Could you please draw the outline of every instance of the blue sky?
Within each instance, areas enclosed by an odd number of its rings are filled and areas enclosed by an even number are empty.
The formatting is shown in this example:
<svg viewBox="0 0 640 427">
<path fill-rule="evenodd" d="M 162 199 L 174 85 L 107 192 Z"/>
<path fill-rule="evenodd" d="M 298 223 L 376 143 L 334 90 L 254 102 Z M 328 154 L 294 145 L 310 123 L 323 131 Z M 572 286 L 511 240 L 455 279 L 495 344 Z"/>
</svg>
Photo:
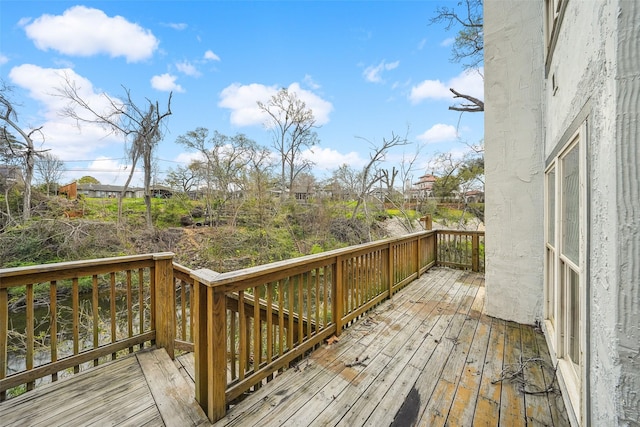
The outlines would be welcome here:
<svg viewBox="0 0 640 427">
<path fill-rule="evenodd" d="M 447 88 L 451 87 L 483 99 L 482 77 L 477 72 L 465 73 L 461 65 L 449 63 L 450 44 L 455 34 L 429 22 L 437 6 L 456 6 L 456 1 L 91 1 L 0 1 L 0 78 L 16 88 L 11 97 L 17 105 L 19 125 L 26 128 L 43 126 L 44 140 L 37 143 L 60 158 L 66 165 L 65 183 L 90 174 L 105 184 L 121 184 L 127 176 L 123 138 L 107 134 L 103 128 L 84 125 L 79 129 L 59 112 L 65 102 L 54 95 L 64 74 L 77 83 L 87 99 L 99 102 L 101 92 L 114 97 L 123 96 L 125 86 L 135 100 L 152 99 L 166 105 L 169 91 L 173 91 L 172 112 L 157 152 L 160 173 L 185 163 L 196 156 L 175 143 L 176 137 L 201 126 L 230 136 L 242 132 L 263 146 L 271 145 L 271 133 L 265 129 L 256 101 L 266 101 L 282 86 L 296 92 L 314 112 L 320 144 L 307 154 L 316 164 L 314 172 L 322 178 L 343 163 L 359 168 L 367 161 L 371 148 L 366 139 L 376 145 L 393 133 L 407 136 L 412 143 L 387 155 L 387 166 L 399 166 L 403 157 L 411 157 L 420 149 L 414 178 L 429 170 L 429 161 L 437 152 L 462 152 L 466 148 L 463 142 L 476 143 L 483 138 L 483 115 L 451 112 L 446 108 L 454 102 Z"/>
</svg>

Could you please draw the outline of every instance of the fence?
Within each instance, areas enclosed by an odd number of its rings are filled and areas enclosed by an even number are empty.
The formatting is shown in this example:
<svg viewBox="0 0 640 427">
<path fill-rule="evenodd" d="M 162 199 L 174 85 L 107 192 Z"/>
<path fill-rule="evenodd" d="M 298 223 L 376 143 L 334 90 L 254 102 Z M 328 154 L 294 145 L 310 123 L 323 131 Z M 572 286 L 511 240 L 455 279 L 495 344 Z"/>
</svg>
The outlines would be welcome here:
<svg viewBox="0 0 640 427">
<path fill-rule="evenodd" d="M 60 375 L 80 370 L 154 344 L 165 349 L 173 359 L 176 351 L 194 351 L 197 399 L 212 421 L 222 418 L 229 404 L 266 383 L 332 335 L 339 335 L 343 329 L 433 266 L 438 265 L 484 271 L 484 233 L 437 230 L 418 233 L 222 274 L 205 269 L 193 271 L 172 262 L 173 254 L 163 253 L 63 263 L 0 270 L 0 400 L 7 399 L 7 391 L 18 388 L 33 389 L 37 382 L 56 381 Z M 10 289 L 23 287 L 24 318 L 21 325 L 9 305 Z M 8 366 L 9 347 L 24 362 L 19 366 Z M 44 308 L 39 309 L 36 294 L 48 295 Z M 60 295 L 61 289 L 69 289 L 71 304 L 59 302 L 67 296 Z"/>
</svg>

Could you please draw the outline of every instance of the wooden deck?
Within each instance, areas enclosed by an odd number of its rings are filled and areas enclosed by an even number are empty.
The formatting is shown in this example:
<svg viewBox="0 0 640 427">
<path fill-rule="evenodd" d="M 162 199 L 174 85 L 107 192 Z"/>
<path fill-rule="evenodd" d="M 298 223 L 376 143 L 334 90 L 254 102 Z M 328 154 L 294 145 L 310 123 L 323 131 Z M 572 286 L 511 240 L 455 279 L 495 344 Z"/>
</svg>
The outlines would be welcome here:
<svg viewBox="0 0 640 427">
<path fill-rule="evenodd" d="M 47 385 L 13 399 L 0 403 L 0 426 L 90 426 L 192 426 L 210 424 L 194 398 L 194 386 L 186 381 L 164 350 L 146 350 L 81 373 L 70 379 Z"/>
<path fill-rule="evenodd" d="M 482 275 L 443 268 L 431 270 L 345 331 L 338 340 L 319 349 L 229 410 L 226 417 L 214 425 L 257 426 L 328 426 L 442 425 L 569 426 L 566 414 L 554 377 L 544 337 L 532 328 L 488 317 L 482 314 L 484 302 L 484 279 Z M 159 425 L 180 426 L 209 424 L 193 398 L 193 358 L 189 353 L 171 363 L 163 350 L 143 352 L 80 374 L 76 378 L 45 387 L 0 404 L 0 425 Z"/>
</svg>

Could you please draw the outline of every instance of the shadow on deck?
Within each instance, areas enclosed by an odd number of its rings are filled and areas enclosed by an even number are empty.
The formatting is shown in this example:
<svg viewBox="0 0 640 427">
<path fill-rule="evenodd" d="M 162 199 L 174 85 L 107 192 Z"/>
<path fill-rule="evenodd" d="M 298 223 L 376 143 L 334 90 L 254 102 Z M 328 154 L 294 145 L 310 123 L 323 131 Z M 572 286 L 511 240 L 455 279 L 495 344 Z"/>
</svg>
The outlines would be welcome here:
<svg viewBox="0 0 640 427">
<path fill-rule="evenodd" d="M 534 425 L 565 426 L 569 425 L 543 335 L 531 327 L 503 321 L 482 314 L 484 302 L 484 277 L 479 274 L 434 267 L 394 297 L 380 305 L 343 333 L 339 340 L 325 345 L 228 410 L 226 417 L 214 425 L 263 426 L 342 425 L 346 426 L 423 425 L 500 425 L 505 426 Z M 194 400 L 193 354 L 181 355 L 173 364 L 162 350 L 140 353 L 94 369 L 69 380 L 31 392 L 0 404 L 0 425 L 190 425 L 210 424 Z"/>
</svg>

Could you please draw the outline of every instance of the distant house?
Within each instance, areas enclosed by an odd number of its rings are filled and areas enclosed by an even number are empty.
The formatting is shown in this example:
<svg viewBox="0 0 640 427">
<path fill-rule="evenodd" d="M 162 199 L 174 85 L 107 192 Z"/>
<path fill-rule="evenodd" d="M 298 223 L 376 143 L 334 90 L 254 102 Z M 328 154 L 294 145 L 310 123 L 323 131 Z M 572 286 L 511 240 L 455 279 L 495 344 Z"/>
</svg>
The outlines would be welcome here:
<svg viewBox="0 0 640 427">
<path fill-rule="evenodd" d="M 464 200 L 467 203 L 484 203 L 484 192 L 479 190 L 472 190 L 468 191 L 463 194 Z"/>
<path fill-rule="evenodd" d="M 412 184 L 406 193 L 408 194 L 408 199 L 420 199 L 420 200 L 428 198 L 433 197 L 433 187 L 437 179 L 437 177 L 432 174 L 426 174 L 418 178 L 417 182 Z"/>
<path fill-rule="evenodd" d="M 171 198 L 173 194 L 173 190 L 165 186 L 155 185 L 150 187 L 150 193 L 152 198 Z M 140 198 L 144 198 L 144 188 L 136 188 L 134 197 Z"/>
<path fill-rule="evenodd" d="M 119 197 L 124 188 L 123 186 L 96 184 L 78 184 L 77 181 L 69 184 L 59 187 L 58 194 L 63 195 L 70 199 L 75 199 L 80 195 L 91 198 L 115 198 Z M 138 188 L 128 188 L 125 194 L 125 198 L 133 198 L 137 197 L 137 192 L 142 190 Z"/>
<path fill-rule="evenodd" d="M 556 369 L 558 381 L 573 426 L 640 426 L 640 406 L 640 2 L 636 0 L 579 1 L 571 0 L 517 1 L 484 0 L 486 213 L 486 314 L 522 323 L 538 324 L 542 329 Z"/>
</svg>

